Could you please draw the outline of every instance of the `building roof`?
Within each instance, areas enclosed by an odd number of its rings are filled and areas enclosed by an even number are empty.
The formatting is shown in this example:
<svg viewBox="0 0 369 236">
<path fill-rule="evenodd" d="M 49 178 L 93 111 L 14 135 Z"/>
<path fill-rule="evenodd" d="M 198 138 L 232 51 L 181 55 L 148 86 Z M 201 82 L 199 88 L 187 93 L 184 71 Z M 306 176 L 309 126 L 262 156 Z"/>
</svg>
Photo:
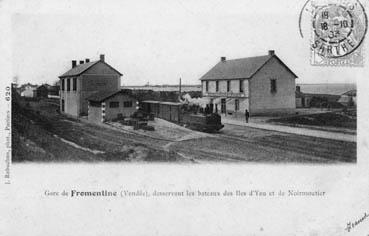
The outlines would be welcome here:
<svg viewBox="0 0 369 236">
<path fill-rule="evenodd" d="M 144 103 L 153 103 L 156 104 L 161 102 L 159 101 L 149 100 L 145 100 L 141 102 Z"/>
<path fill-rule="evenodd" d="M 342 95 L 338 100 L 337 102 L 344 104 L 347 103 L 349 103 L 354 100 L 351 99 L 353 99 L 352 96 L 346 95 Z"/>
<path fill-rule="evenodd" d="M 349 91 L 348 91 L 342 94 L 343 95 L 352 96 L 356 96 L 357 90 L 351 90 Z"/>
<path fill-rule="evenodd" d="M 199 80 L 213 80 L 234 79 L 248 79 L 252 77 L 257 72 L 272 58 L 276 58 L 281 64 L 297 78 L 297 77 L 278 57 L 274 54 L 272 55 L 268 55 L 252 57 L 237 59 L 221 61 L 218 63 L 204 75 Z"/>
<path fill-rule="evenodd" d="M 59 78 L 75 76 L 78 76 L 93 66 L 99 62 L 103 63 L 115 71 L 120 75 L 122 75 L 121 73 L 105 62 L 100 60 L 96 61 L 94 61 L 86 63 L 80 64 L 69 70 L 60 76 L 59 77 Z"/>
<path fill-rule="evenodd" d="M 88 101 L 98 102 L 102 102 L 109 98 L 114 96 L 117 94 L 121 93 L 129 96 L 135 98 L 129 90 L 121 89 L 123 90 L 115 91 L 100 91 L 95 93 L 88 97 L 87 98 Z"/>
<path fill-rule="evenodd" d="M 172 102 L 158 101 L 150 100 L 146 100 L 141 102 L 142 103 L 147 103 L 158 104 L 171 105 L 180 106 L 178 105 L 183 105 L 183 103 L 177 102 Z"/>
<path fill-rule="evenodd" d="M 54 86 L 50 86 L 49 85 L 48 90 L 52 91 L 56 91 L 60 90 L 60 86 L 58 85 L 52 85 Z"/>
<path fill-rule="evenodd" d="M 43 88 L 48 89 L 49 89 L 50 85 L 46 84 L 43 84 L 39 86 L 38 85 L 37 89 L 45 89 Z"/>
<path fill-rule="evenodd" d="M 26 83 L 28 84 L 24 84 L 19 87 L 23 89 L 26 87 L 28 87 L 37 88 L 38 86 L 39 85 L 34 85 L 30 83 Z"/>
</svg>

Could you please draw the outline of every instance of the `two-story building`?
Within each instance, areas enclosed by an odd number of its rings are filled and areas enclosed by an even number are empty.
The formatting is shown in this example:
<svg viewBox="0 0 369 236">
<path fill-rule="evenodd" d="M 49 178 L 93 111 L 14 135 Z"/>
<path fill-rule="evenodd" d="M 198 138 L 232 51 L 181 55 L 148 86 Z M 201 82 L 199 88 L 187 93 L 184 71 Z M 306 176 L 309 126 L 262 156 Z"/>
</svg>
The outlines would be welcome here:
<svg viewBox="0 0 369 236">
<path fill-rule="evenodd" d="M 76 60 L 72 60 L 72 68 L 59 77 L 60 79 L 60 104 L 61 112 L 70 115 L 78 117 L 79 116 L 83 116 L 88 114 L 88 97 L 97 92 L 105 91 L 112 92 L 120 91 L 121 79 L 122 74 L 111 66 L 105 62 L 105 56 L 100 54 L 100 60 L 90 62 L 90 59 L 81 60 L 78 66 Z"/>
<path fill-rule="evenodd" d="M 200 79 L 202 83 L 202 95 L 210 100 L 210 109 L 214 112 L 230 115 L 244 115 L 247 108 L 251 115 L 278 113 L 294 112 L 296 107 L 295 98 L 295 80 L 297 77 L 275 54 L 273 50 L 269 50 L 268 55 L 229 60 L 224 57 L 209 71 L 204 75 Z"/>
</svg>

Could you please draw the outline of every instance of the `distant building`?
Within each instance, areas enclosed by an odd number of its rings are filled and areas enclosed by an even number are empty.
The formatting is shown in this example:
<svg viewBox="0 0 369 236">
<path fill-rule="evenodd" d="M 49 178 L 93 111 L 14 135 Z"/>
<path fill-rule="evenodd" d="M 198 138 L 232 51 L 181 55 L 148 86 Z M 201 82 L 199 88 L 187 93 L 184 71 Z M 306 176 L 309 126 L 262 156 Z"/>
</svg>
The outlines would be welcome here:
<svg viewBox="0 0 369 236">
<path fill-rule="evenodd" d="M 76 60 L 72 60 L 72 68 L 59 77 L 61 86 L 60 95 L 60 102 L 61 112 L 74 116 L 88 115 L 88 104 L 87 97 L 88 97 L 97 92 L 105 91 L 110 92 L 115 92 L 119 91 L 121 82 L 120 78 L 122 74 L 111 66 L 105 62 L 105 56 L 100 54 L 100 60 L 90 62 L 88 58 L 85 61 L 81 60 L 78 66 Z"/>
<path fill-rule="evenodd" d="M 293 112 L 296 107 L 295 100 L 295 80 L 297 77 L 275 54 L 273 50 L 269 50 L 268 55 L 230 60 L 227 61 L 225 57 L 203 76 L 200 79 L 202 83 L 202 94 L 204 98 L 208 98 L 210 102 L 209 104 L 210 110 L 229 115 L 244 115 L 246 109 L 248 109 L 251 115 L 260 114 Z"/>
<path fill-rule="evenodd" d="M 350 91 L 343 93 L 339 99 L 338 102 L 343 105 L 347 107 L 356 106 L 357 104 L 357 98 L 356 100 L 357 95 L 357 91 L 355 90 L 350 90 Z"/>
<path fill-rule="evenodd" d="M 296 108 L 301 108 L 320 107 L 324 107 L 337 108 L 342 105 L 337 104 L 338 100 L 340 99 L 340 95 L 329 94 L 311 93 L 305 93 L 301 91 L 300 86 L 296 86 L 295 97 L 296 95 Z"/>
<path fill-rule="evenodd" d="M 39 98 L 48 98 L 48 88 L 51 86 L 47 84 L 43 84 L 43 85 L 37 87 L 36 90 L 36 97 Z"/>
<path fill-rule="evenodd" d="M 88 120 L 95 122 L 103 122 L 111 120 L 118 118 L 126 117 L 130 117 L 138 108 L 138 102 L 136 98 L 132 94 L 129 90 L 122 90 L 114 92 L 104 91 L 97 92 L 93 94 L 87 98 L 88 102 Z"/>
<path fill-rule="evenodd" d="M 312 97 L 311 95 L 301 92 L 300 86 L 296 86 L 296 92 L 295 90 L 296 99 L 295 97 L 296 104 L 296 108 L 309 108 Z"/>
<path fill-rule="evenodd" d="M 36 97 L 36 91 L 37 85 L 33 85 L 29 83 L 22 85 L 19 90 L 21 91 L 21 96 L 26 97 Z"/>
</svg>

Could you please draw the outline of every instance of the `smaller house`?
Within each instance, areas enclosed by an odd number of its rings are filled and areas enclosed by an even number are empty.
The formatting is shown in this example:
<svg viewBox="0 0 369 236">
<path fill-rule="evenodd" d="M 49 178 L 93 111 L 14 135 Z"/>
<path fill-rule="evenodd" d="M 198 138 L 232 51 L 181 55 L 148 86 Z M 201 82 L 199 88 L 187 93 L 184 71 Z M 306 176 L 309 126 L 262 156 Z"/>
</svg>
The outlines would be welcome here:
<svg viewBox="0 0 369 236">
<path fill-rule="evenodd" d="M 33 85 L 29 83 L 25 84 L 20 87 L 21 95 L 23 97 L 28 97 L 32 98 L 36 96 L 36 91 L 37 85 Z"/>
<path fill-rule="evenodd" d="M 36 97 L 39 98 L 48 98 L 48 89 L 50 85 L 46 84 L 44 84 L 42 85 L 37 87 L 36 90 Z"/>
<path fill-rule="evenodd" d="M 132 94 L 131 90 L 122 90 L 118 91 L 100 91 L 93 94 L 87 98 L 88 102 L 88 120 L 98 123 L 112 120 L 117 118 L 130 117 L 138 108 L 138 101 Z"/>
<path fill-rule="evenodd" d="M 337 102 L 347 107 L 349 107 L 356 106 L 356 102 L 357 102 L 356 98 L 357 92 L 356 90 L 350 90 L 350 91 L 343 93 Z"/>
</svg>

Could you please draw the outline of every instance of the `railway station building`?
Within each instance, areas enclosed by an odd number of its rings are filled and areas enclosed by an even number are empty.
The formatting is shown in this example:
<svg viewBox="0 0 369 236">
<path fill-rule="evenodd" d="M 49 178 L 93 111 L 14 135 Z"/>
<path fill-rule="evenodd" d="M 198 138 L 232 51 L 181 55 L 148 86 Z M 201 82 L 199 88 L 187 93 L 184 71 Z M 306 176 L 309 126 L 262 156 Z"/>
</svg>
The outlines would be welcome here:
<svg viewBox="0 0 369 236">
<path fill-rule="evenodd" d="M 275 54 L 274 50 L 270 50 L 267 55 L 228 60 L 224 57 L 211 69 L 200 78 L 202 85 L 202 96 L 210 101 L 208 105 L 212 111 L 225 115 L 238 116 L 244 116 L 246 108 L 252 115 L 257 115 L 279 113 L 289 113 L 294 112 L 296 107 L 295 96 L 295 84 L 296 74 Z"/>
<path fill-rule="evenodd" d="M 111 66 L 105 62 L 105 57 L 102 53 L 99 60 L 91 61 L 88 59 L 80 60 L 77 66 L 77 60 L 72 60 L 72 64 L 70 69 L 60 76 L 60 109 L 62 113 L 76 117 L 83 116 L 87 116 L 88 112 L 88 97 L 97 92 L 116 92 L 120 90 L 121 78 L 122 74 Z"/>
<path fill-rule="evenodd" d="M 138 100 L 133 96 L 131 90 L 122 90 L 113 92 L 105 91 L 96 92 L 87 98 L 88 102 L 88 120 L 97 123 L 101 122 L 110 121 L 119 118 L 121 119 L 126 117 L 130 117 L 133 113 L 137 111 L 138 107 Z"/>
</svg>

